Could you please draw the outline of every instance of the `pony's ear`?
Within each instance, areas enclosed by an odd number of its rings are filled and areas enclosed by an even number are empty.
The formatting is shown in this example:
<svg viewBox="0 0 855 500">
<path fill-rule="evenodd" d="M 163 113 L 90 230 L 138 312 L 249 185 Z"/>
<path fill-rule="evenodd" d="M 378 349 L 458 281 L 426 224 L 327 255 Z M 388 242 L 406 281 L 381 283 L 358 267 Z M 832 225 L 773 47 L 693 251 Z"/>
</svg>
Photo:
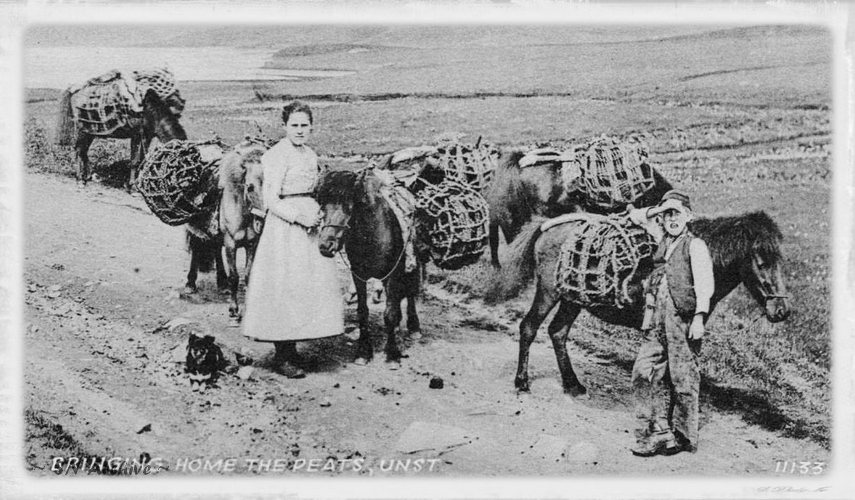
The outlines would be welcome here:
<svg viewBox="0 0 855 500">
<path fill-rule="evenodd" d="M 320 186 L 324 181 L 327 177 L 331 170 L 330 166 L 328 164 L 324 164 L 319 167 L 318 176 L 311 190 L 315 196 L 317 196 Z"/>
</svg>

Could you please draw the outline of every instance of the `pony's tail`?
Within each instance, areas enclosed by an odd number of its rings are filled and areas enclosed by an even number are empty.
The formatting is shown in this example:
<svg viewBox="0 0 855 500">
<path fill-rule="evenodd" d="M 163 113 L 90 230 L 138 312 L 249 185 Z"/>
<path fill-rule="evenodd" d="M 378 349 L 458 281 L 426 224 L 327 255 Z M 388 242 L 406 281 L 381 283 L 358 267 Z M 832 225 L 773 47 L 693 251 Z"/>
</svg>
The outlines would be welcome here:
<svg viewBox="0 0 855 500">
<path fill-rule="evenodd" d="M 516 204 L 520 185 L 519 163 L 525 154 L 519 150 L 502 151 L 500 162 L 494 173 L 493 178 L 484 191 L 484 197 L 490 208 L 491 219 L 502 220 L 511 216 L 512 206 Z"/>
<path fill-rule="evenodd" d="M 202 238 L 194 234 L 190 230 L 186 230 L 186 237 L 187 249 L 197 260 L 198 271 L 205 273 L 210 272 L 215 268 L 215 264 L 221 250 L 220 242 L 215 238 Z"/>
<path fill-rule="evenodd" d="M 485 304 L 494 304 L 507 300 L 516 295 L 534 278 L 536 264 L 534 247 L 541 233 L 541 225 L 547 218 L 536 216 L 524 226 L 515 240 L 510 246 L 507 261 L 493 276 L 484 295 Z"/>
<path fill-rule="evenodd" d="M 60 146 L 72 146 L 74 138 L 74 124 L 72 112 L 71 101 L 72 94 L 70 89 L 65 89 L 61 95 L 59 102 L 58 115 L 56 133 L 56 144 Z"/>
<path fill-rule="evenodd" d="M 490 223 L 501 227 L 507 242 L 512 242 L 521 228 L 526 222 L 530 221 L 537 211 L 537 196 L 533 189 L 522 180 L 519 163 L 524 156 L 523 152 L 519 150 L 513 150 L 502 153 L 502 158 L 493 178 L 484 193 L 484 197 L 489 209 Z"/>
</svg>

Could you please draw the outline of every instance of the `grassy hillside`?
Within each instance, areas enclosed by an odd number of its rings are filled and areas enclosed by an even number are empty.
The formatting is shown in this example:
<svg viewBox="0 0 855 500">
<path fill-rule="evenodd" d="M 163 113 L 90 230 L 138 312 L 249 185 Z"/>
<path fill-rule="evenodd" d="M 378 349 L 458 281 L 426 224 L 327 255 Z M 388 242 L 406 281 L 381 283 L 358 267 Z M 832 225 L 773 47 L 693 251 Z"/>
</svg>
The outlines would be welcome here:
<svg viewBox="0 0 855 500">
<path fill-rule="evenodd" d="M 831 39 L 828 33 L 818 28 L 758 27 L 697 33 L 669 38 L 649 39 L 646 32 L 639 32 L 634 40 L 593 43 L 533 43 L 529 35 L 538 30 L 520 31 L 508 44 L 451 43 L 443 46 L 419 45 L 306 45 L 279 51 L 270 63 L 269 67 L 303 69 L 338 69 L 356 71 L 356 75 L 345 78 L 264 84 L 260 90 L 268 96 L 289 95 L 427 93 L 474 95 L 481 93 L 500 94 L 527 93 L 567 95 L 579 98 L 656 98 L 754 103 L 762 105 L 794 105 L 805 101 L 827 105 L 830 94 L 828 64 L 831 53 Z M 419 39 L 439 37 L 439 33 L 429 36 L 418 30 Z"/>
</svg>

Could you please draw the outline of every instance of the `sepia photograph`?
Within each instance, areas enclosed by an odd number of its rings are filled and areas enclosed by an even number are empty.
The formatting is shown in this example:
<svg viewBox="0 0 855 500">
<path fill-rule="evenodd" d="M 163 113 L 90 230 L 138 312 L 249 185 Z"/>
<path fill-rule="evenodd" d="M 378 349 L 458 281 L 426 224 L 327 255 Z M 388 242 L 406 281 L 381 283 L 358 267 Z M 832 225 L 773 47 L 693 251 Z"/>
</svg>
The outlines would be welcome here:
<svg viewBox="0 0 855 500">
<path fill-rule="evenodd" d="M 419 497 L 455 480 L 540 480 L 554 497 L 575 480 L 590 481 L 613 495 L 642 498 L 671 489 L 658 483 L 615 491 L 621 481 L 709 481 L 712 489 L 693 488 L 685 498 L 751 497 L 844 498 L 838 463 L 852 465 L 852 429 L 840 441 L 840 421 L 851 427 L 851 401 L 835 399 L 834 387 L 851 385 L 852 355 L 835 356 L 850 310 L 840 310 L 834 271 L 844 237 L 837 235 L 850 163 L 835 156 L 847 150 L 844 48 L 845 22 L 805 5 L 732 17 L 719 7 L 649 18 L 624 5 L 578 20 L 557 8 L 554 17 L 510 3 L 483 7 L 493 14 L 482 18 L 461 7 L 455 23 L 402 6 L 403 21 L 383 14 L 324 18 L 320 6 L 296 22 L 267 5 L 254 20 L 177 16 L 171 23 L 123 14 L 66 21 L 47 14 L 17 24 L 18 40 L 1 48 L 20 52 L 20 93 L 3 93 L 20 105 L 20 154 L 3 155 L 0 218 L 4 344 L 20 370 L 4 388 L 17 430 L 4 438 L 18 449 L 15 477 L 48 493 L 104 480 L 129 493 L 162 477 L 188 487 L 218 479 L 304 480 L 338 489 L 336 495 Z M 460 490 L 459 496 L 537 496 L 519 483 L 508 490 L 495 486 Z M 411 492 L 391 480 L 438 480 Z M 305 498 L 334 495 L 284 482 Z"/>
</svg>

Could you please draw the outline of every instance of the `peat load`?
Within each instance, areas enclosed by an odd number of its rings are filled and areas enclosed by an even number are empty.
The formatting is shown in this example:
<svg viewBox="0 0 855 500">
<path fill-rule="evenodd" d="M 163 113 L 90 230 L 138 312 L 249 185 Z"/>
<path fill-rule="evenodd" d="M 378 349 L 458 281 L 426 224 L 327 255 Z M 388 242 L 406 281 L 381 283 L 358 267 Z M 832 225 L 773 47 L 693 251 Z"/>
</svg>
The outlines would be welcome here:
<svg viewBox="0 0 855 500">
<path fill-rule="evenodd" d="M 130 90 L 128 83 L 116 69 L 105 74 L 89 80 L 81 86 L 70 88 L 71 93 L 76 93 L 79 97 L 74 108 L 74 113 L 77 121 L 82 129 L 93 135 L 109 135 L 118 129 L 126 126 L 130 117 L 139 115 L 141 111 L 141 99 Z"/>
<path fill-rule="evenodd" d="M 175 139 L 164 144 L 147 156 L 141 168 L 137 182 L 137 188 L 152 211 L 162 222 L 174 226 L 186 223 L 199 214 L 216 209 L 219 162 L 224 154 L 224 147 L 218 140 L 202 142 L 184 141 Z"/>
<path fill-rule="evenodd" d="M 473 146 L 452 142 L 438 147 L 437 152 L 439 159 L 439 167 L 444 173 L 445 179 L 456 181 L 467 186 L 480 193 L 488 186 L 498 165 L 499 150 L 479 138 Z"/>
<path fill-rule="evenodd" d="M 416 193 L 417 216 L 420 226 L 419 232 L 422 237 L 426 237 L 428 250 L 431 260 L 442 269 L 455 270 L 478 261 L 488 242 L 488 212 L 486 202 L 479 192 L 460 182 L 446 179 L 437 184 L 425 183 Z"/>
<path fill-rule="evenodd" d="M 576 150 L 576 162 L 579 168 L 579 188 L 584 194 L 589 204 L 601 209 L 610 210 L 622 208 L 635 201 L 655 185 L 653 168 L 648 163 L 648 148 L 638 137 L 623 141 L 610 138 L 601 138 Z"/>
<path fill-rule="evenodd" d="M 556 269 L 556 288 L 562 295 L 583 306 L 613 306 L 624 308 L 632 303 L 634 294 L 630 287 L 642 267 L 652 265 L 652 256 L 656 249 L 656 243 L 652 236 L 643 229 L 634 225 L 625 217 L 610 217 L 591 214 L 572 214 L 573 218 L 569 223 L 579 225 L 573 237 L 569 238 L 562 244 Z"/>
</svg>

